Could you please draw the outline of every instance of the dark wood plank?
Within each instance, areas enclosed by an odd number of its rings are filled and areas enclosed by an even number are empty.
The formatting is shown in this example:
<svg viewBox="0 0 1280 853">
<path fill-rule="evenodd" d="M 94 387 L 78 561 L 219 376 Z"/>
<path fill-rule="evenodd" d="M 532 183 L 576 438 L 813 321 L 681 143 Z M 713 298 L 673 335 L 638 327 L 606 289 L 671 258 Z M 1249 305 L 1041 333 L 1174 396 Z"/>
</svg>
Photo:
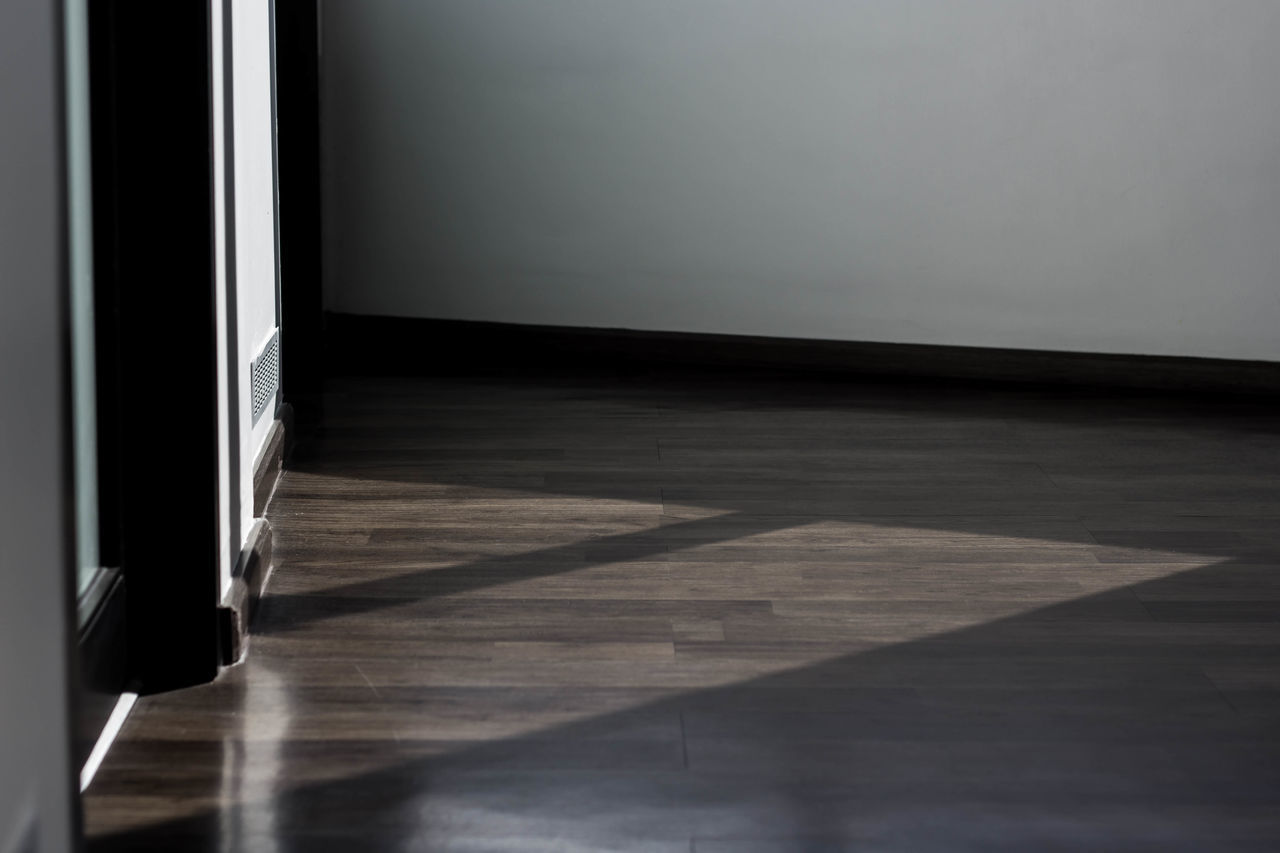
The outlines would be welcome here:
<svg viewBox="0 0 1280 853">
<path fill-rule="evenodd" d="M 281 482 L 270 510 L 277 566 L 247 661 L 203 687 L 143 699 L 85 802 L 93 849 L 510 850 L 1268 850 L 1280 847 L 1280 677 L 1280 497 L 1269 485 L 1280 441 L 1264 402 L 1202 411 L 1174 399 L 731 376 L 361 378 L 335 384 L 325 405 L 326 423 Z"/>
</svg>

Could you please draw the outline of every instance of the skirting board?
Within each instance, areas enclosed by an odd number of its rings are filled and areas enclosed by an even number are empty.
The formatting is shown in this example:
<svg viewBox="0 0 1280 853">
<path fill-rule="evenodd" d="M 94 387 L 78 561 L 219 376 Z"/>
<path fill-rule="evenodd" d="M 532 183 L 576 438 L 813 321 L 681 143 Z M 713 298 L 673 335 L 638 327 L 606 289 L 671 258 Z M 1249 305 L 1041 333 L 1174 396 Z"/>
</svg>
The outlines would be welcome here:
<svg viewBox="0 0 1280 853">
<path fill-rule="evenodd" d="M 728 335 L 562 327 L 447 320 L 328 314 L 326 318 L 326 350 L 331 372 L 352 375 L 425 375 L 482 370 L 586 366 L 640 370 L 657 367 L 712 369 L 766 369 L 885 378 L 1069 385 L 1149 391 L 1252 395 L 1280 393 L 1280 362 L 867 342 L 855 342 Z"/>
<path fill-rule="evenodd" d="M 233 575 L 231 586 L 219 609 L 219 644 L 222 665 L 230 665 L 241 660 L 246 650 L 252 622 L 266 587 L 272 566 L 273 544 L 271 526 L 265 516 L 290 450 L 293 431 L 292 409 L 286 404 L 281 406 L 266 441 L 255 462 L 253 476 L 254 522 Z"/>
<path fill-rule="evenodd" d="M 288 453 L 293 432 L 293 418 L 292 407 L 283 403 L 272 425 L 266 441 L 255 462 L 253 476 L 254 518 L 263 518 L 282 471 Z"/>
<path fill-rule="evenodd" d="M 219 608 L 219 641 L 221 662 L 224 666 L 239 662 L 247 649 L 251 623 L 261 600 L 272 565 L 272 535 L 269 522 L 263 517 L 254 522 L 232 581 L 231 587 Z"/>
</svg>

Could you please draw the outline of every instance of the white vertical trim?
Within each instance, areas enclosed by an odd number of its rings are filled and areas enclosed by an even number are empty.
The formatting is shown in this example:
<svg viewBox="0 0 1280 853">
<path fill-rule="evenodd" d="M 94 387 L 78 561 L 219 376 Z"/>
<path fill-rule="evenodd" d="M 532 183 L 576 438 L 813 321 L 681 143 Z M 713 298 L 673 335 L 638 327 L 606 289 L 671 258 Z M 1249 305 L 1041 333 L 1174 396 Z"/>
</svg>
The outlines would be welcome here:
<svg viewBox="0 0 1280 853">
<path fill-rule="evenodd" d="M 237 543 L 232 543 L 231 514 L 240 510 L 233 504 L 230 449 L 232 439 L 229 395 L 235 393 L 229 374 L 230 320 L 227 305 L 228 278 L 226 173 L 227 157 L 225 122 L 225 47 L 223 3 L 213 2 L 210 6 L 212 137 L 213 160 L 215 271 L 216 278 L 215 297 L 217 332 L 218 437 L 219 501 L 219 551 L 220 596 L 224 598 L 230 589 Z"/>
</svg>

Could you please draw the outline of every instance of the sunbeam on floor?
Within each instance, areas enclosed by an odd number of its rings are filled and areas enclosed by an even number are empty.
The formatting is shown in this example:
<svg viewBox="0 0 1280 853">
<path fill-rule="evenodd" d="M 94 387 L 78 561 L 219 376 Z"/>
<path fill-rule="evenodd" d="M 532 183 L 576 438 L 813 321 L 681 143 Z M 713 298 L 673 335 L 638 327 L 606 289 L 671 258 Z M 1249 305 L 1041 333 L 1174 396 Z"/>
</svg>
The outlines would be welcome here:
<svg viewBox="0 0 1280 853">
<path fill-rule="evenodd" d="M 1279 839 L 1280 595 L 1276 433 L 1265 407 L 1240 403 L 1205 413 L 1164 399 L 752 377 L 651 377 L 556 376 L 517 383 L 490 378 L 348 381 L 332 389 L 326 423 L 287 472 L 271 510 L 278 561 L 245 662 L 205 687 L 143 698 L 85 800 L 93 850 L 746 851 L 1274 850 Z"/>
</svg>

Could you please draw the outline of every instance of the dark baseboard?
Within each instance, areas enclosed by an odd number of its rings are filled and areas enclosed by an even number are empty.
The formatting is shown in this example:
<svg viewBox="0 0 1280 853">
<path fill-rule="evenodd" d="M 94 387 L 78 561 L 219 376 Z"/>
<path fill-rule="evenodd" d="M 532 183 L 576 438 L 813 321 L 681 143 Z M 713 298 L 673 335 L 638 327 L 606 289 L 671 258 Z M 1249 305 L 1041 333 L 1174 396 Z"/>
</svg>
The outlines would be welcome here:
<svg viewBox="0 0 1280 853">
<path fill-rule="evenodd" d="M 90 618 L 80 632 L 78 646 L 79 679 L 75 689 L 75 755 L 77 767 L 82 767 L 102 732 L 122 693 L 128 689 L 128 672 L 126 618 L 127 610 L 126 585 L 123 577 L 116 571 Z"/>
<path fill-rule="evenodd" d="M 242 659 L 247 646 L 251 623 L 260 604 L 272 566 L 272 532 L 269 522 L 263 517 L 255 521 L 232 579 L 231 587 L 219 608 L 219 641 L 221 661 L 224 666 L 236 663 Z"/>
<path fill-rule="evenodd" d="M 292 409 L 288 404 L 283 404 L 278 411 L 266 441 L 255 462 L 253 476 L 254 518 L 263 518 L 280 476 L 289 451 L 293 433 L 292 424 L 293 420 Z"/>
<path fill-rule="evenodd" d="M 232 577 L 231 587 L 219 607 L 219 641 L 221 662 L 225 666 L 240 661 L 246 649 L 251 625 L 260 603 L 272 568 L 273 540 L 271 527 L 265 516 L 291 449 L 294 432 L 292 407 L 282 403 L 262 449 L 256 458 L 253 472 L 254 522 Z"/>
<path fill-rule="evenodd" d="M 899 379 L 1066 385 L 1117 389 L 1208 394 L 1273 395 L 1280 391 L 1280 362 L 930 345 L 777 338 L 731 335 L 539 326 L 480 322 L 330 314 L 327 318 L 326 351 L 330 372 L 340 375 L 438 375 L 479 371 L 585 367 L 634 371 L 668 368 L 712 370 L 778 370 Z"/>
<path fill-rule="evenodd" d="M 277 479 L 283 474 L 283 470 L 288 464 L 298 441 L 298 423 L 296 407 L 289 403 L 282 403 L 277 412 L 277 419 L 281 424 L 283 439 L 282 449 L 281 468 L 277 475 Z"/>
</svg>

